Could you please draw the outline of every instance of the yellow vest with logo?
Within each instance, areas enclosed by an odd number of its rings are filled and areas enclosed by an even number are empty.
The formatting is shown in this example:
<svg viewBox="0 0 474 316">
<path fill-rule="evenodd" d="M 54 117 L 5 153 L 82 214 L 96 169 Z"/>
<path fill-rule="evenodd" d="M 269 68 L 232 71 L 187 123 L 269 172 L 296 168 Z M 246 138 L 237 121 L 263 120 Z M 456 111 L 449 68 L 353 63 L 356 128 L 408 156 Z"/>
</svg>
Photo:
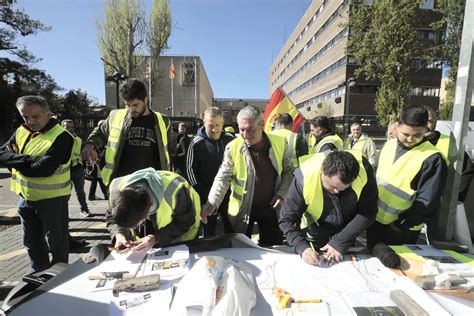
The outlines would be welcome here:
<svg viewBox="0 0 474 316">
<path fill-rule="evenodd" d="M 229 205 L 228 212 L 230 216 L 236 216 L 239 212 L 244 199 L 244 195 L 247 194 L 246 188 L 248 167 L 244 156 L 241 151 L 242 147 L 245 146 L 243 137 L 238 137 L 228 144 L 234 165 L 232 173 L 232 178 L 230 184 L 231 190 L 232 192 L 229 201 Z M 270 155 L 273 150 L 277 164 L 277 172 L 278 176 L 281 176 L 283 168 L 283 159 L 286 142 L 284 138 L 279 136 L 266 133 L 270 141 L 271 145 Z"/>
<path fill-rule="evenodd" d="M 296 169 L 299 165 L 296 149 L 296 147 L 297 133 L 295 133 L 289 130 L 282 128 L 283 129 L 274 130 L 266 134 L 272 134 L 284 137 L 286 138 L 288 145 L 291 151 L 291 158 L 292 166 Z"/>
<path fill-rule="evenodd" d="M 127 109 L 123 109 L 119 110 L 113 111 L 109 117 L 109 134 L 106 147 L 105 158 L 105 162 L 104 166 L 101 171 L 102 180 L 105 185 L 109 184 L 111 179 L 112 173 L 114 169 L 116 161 L 116 156 L 118 148 L 120 141 L 120 137 L 122 130 L 123 123 L 128 111 Z M 170 162 L 169 154 L 167 148 L 168 143 L 167 132 L 167 128 L 161 114 L 157 112 L 152 112 L 156 115 L 158 122 L 159 126 L 165 153 L 167 165 L 169 166 Z"/>
<path fill-rule="evenodd" d="M 303 195 L 305 202 L 308 206 L 306 211 L 303 216 L 301 228 L 304 228 L 311 225 L 319 219 L 323 211 L 324 207 L 323 186 L 321 180 L 321 171 L 323 162 L 327 154 L 325 153 L 318 153 L 312 155 L 302 163 L 301 162 L 300 168 L 304 178 L 303 181 Z M 367 181 L 367 174 L 363 164 L 362 155 L 359 151 L 348 151 L 355 157 L 359 164 L 359 173 L 356 179 L 351 183 L 351 187 L 357 196 L 357 200 L 359 200 L 361 192 Z"/>
<path fill-rule="evenodd" d="M 322 147 L 327 144 L 333 144 L 336 148 L 336 150 L 343 150 L 343 142 L 341 138 L 337 135 L 331 135 L 325 137 L 313 147 L 313 149 L 312 153 L 319 153 Z"/>
<path fill-rule="evenodd" d="M 16 169 L 12 169 L 12 173 L 11 190 L 16 193 L 22 195 L 24 199 L 31 201 L 35 201 L 70 195 L 71 191 L 70 172 L 70 159 L 67 163 L 59 165 L 52 175 L 45 177 L 27 177 L 23 175 Z M 36 137 L 32 138 L 26 143 L 31 133 L 25 127 L 21 126 L 17 129 L 15 140 L 17 146 L 20 150 L 20 154 L 35 156 L 37 157 L 44 156 L 59 135 L 66 130 L 58 124 L 57 124 L 44 133 L 39 133 Z"/>
<path fill-rule="evenodd" d="M 194 207 L 195 213 L 195 222 L 184 234 L 173 241 L 176 242 L 190 240 L 195 238 L 199 229 L 200 221 L 201 205 L 199 196 L 196 191 L 192 188 L 184 178 L 177 174 L 169 171 L 157 170 L 156 172 L 161 176 L 163 183 L 163 189 L 164 193 L 163 200 L 159 201 L 159 205 L 156 214 L 156 222 L 158 229 L 164 228 L 165 227 L 172 222 L 173 216 L 173 211 L 176 207 L 176 197 L 178 192 L 184 187 L 186 188 Z M 111 184 L 111 197 L 113 192 L 121 191 L 130 176 L 128 175 L 114 179 Z M 136 239 L 139 238 L 135 230 L 136 229 L 131 229 L 132 234 Z"/>
<path fill-rule="evenodd" d="M 78 136 L 71 135 L 74 139 L 73 150 L 72 148 L 71 159 L 71 167 L 73 167 L 80 164 L 81 166 L 82 164 L 81 149 L 82 143 L 82 139 Z"/>
<path fill-rule="evenodd" d="M 416 196 L 416 191 L 412 189 L 410 184 L 421 168 L 424 161 L 431 156 L 439 152 L 430 142 L 426 141 L 405 153 L 394 162 L 397 146 L 397 138 L 387 141 L 381 151 L 379 159 L 379 165 L 376 173 L 378 190 L 379 194 L 378 205 L 377 221 L 383 224 L 387 225 L 396 221 L 401 213 L 407 210 L 411 207 Z M 410 229 L 415 231 L 420 230 L 423 226 L 422 224 Z"/>
</svg>

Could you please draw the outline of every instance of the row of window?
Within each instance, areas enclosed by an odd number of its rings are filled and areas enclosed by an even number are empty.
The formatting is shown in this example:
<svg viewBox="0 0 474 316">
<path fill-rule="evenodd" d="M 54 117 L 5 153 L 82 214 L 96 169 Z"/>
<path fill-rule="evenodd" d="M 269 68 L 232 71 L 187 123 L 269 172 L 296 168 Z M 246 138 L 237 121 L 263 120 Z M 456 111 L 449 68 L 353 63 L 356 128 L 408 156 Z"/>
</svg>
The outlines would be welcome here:
<svg viewBox="0 0 474 316">
<path fill-rule="evenodd" d="M 320 7 L 318 8 L 313 16 L 303 30 L 299 35 L 295 41 L 288 50 L 280 62 L 278 63 L 277 68 L 278 68 L 289 55 L 290 51 L 296 46 L 301 39 L 302 39 L 303 35 L 316 20 L 317 18 L 322 12 L 326 4 L 326 2 L 329 2 L 329 0 L 324 0 Z M 276 69 L 272 72 L 272 76 L 276 70 Z"/>
<path fill-rule="evenodd" d="M 301 103 L 297 104 L 297 108 L 302 108 L 307 107 L 321 103 L 326 100 L 333 99 L 344 94 L 345 92 L 345 86 L 343 86 L 328 91 L 324 93 L 307 100 Z"/>
<path fill-rule="evenodd" d="M 347 64 L 347 57 L 345 56 L 340 59 L 326 68 L 325 69 L 309 79 L 289 93 L 287 94 L 290 96 L 294 96 L 315 83 L 328 75 L 343 66 Z"/>
<path fill-rule="evenodd" d="M 413 60 L 412 63 L 411 67 L 414 68 L 419 69 L 423 68 L 430 69 L 442 69 L 442 61 L 440 60 L 428 61 L 422 60 L 416 59 L 418 60 Z"/>
<path fill-rule="evenodd" d="M 301 56 L 316 40 L 330 25 L 342 12 L 348 4 L 350 0 L 344 0 L 343 2 L 336 10 L 324 23 L 320 28 L 306 44 L 296 55 L 291 61 L 280 73 L 276 78 L 272 84 L 282 76 L 289 68 L 293 66 L 293 65 Z M 283 61 L 284 57 L 281 62 L 279 64 Z"/>
<path fill-rule="evenodd" d="M 338 43 L 345 37 L 348 35 L 348 30 L 349 29 L 345 28 L 332 39 L 323 47 L 317 52 L 316 52 L 312 58 L 308 61 L 296 72 L 281 85 L 284 86 L 288 84 L 295 79 L 304 72 L 307 68 L 313 64 L 324 55 L 327 51 L 333 47 Z M 276 79 L 274 82 L 275 83 Z"/>
<path fill-rule="evenodd" d="M 301 103 L 297 104 L 297 108 L 301 108 L 308 107 L 319 104 L 327 100 L 332 100 L 339 96 L 340 96 L 346 93 L 345 86 L 341 86 L 328 91 L 324 93 L 307 100 Z M 415 87 L 410 90 L 410 95 L 415 96 L 420 96 L 439 97 L 439 93 L 440 89 L 433 87 Z M 370 85 L 357 85 L 351 88 L 351 93 L 358 94 L 376 94 L 378 86 Z"/>
<path fill-rule="evenodd" d="M 440 88 L 428 87 L 412 87 L 410 91 L 410 95 L 415 96 L 424 96 L 435 97 L 439 97 Z"/>
</svg>

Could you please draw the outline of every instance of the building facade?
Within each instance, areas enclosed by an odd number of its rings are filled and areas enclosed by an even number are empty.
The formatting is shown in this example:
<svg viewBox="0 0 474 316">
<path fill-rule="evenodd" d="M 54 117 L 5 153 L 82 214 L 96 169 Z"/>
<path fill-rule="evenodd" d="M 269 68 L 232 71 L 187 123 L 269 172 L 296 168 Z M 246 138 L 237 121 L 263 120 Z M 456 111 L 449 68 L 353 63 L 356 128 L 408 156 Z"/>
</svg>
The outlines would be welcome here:
<svg viewBox="0 0 474 316">
<path fill-rule="evenodd" d="M 215 98 L 213 102 L 213 106 L 220 108 L 223 113 L 224 119 L 224 125 L 229 126 L 237 127 L 237 116 L 239 111 L 244 107 L 248 105 L 252 105 L 256 106 L 264 112 L 269 99 L 245 99 Z"/>
<path fill-rule="evenodd" d="M 161 56 L 159 62 L 158 69 L 151 69 L 151 75 L 154 80 L 158 80 L 158 84 L 154 85 L 154 90 L 147 89 L 151 95 L 151 106 L 152 110 L 157 111 L 172 117 L 189 117 L 202 118 L 205 109 L 212 105 L 214 95 L 202 61 L 199 56 Z M 114 82 L 106 81 L 106 105 L 114 109 L 117 103 L 116 86 Z M 142 80 L 149 88 L 149 78 L 145 78 L 147 71 L 145 62 L 144 62 L 143 77 L 138 79 Z M 174 79 L 170 79 L 171 73 L 174 75 Z"/>
<path fill-rule="evenodd" d="M 377 82 L 371 82 L 355 77 L 354 72 L 356 66 L 346 52 L 349 31 L 345 26 L 349 20 L 350 0 L 314 0 L 283 47 L 269 70 L 269 91 L 270 95 L 280 85 L 305 118 L 309 120 L 319 115 L 325 115 L 334 118 L 336 122 L 362 122 L 366 130 L 380 131 L 375 110 L 375 99 L 378 86 Z M 429 64 L 414 60 L 412 66 L 410 80 L 413 87 L 410 98 L 410 103 L 428 105 L 438 108 L 441 76 L 441 63 L 434 62 Z M 420 12 L 418 21 L 420 42 L 424 45 L 428 44 L 435 38 L 435 33 L 429 26 L 435 17 L 433 10 L 433 0 L 428 0 L 420 5 Z M 352 82 L 350 88 L 348 82 Z"/>
</svg>

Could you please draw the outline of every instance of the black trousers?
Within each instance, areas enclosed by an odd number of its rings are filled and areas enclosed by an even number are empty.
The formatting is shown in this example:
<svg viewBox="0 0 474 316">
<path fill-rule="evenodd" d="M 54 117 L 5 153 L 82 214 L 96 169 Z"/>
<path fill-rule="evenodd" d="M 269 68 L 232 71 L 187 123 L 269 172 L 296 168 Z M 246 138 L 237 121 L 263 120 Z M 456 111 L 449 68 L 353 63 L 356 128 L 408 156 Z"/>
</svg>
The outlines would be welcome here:
<svg viewBox="0 0 474 316">
<path fill-rule="evenodd" d="M 258 226 L 259 236 L 259 245 L 266 247 L 276 245 L 283 245 L 283 236 L 282 232 L 279 227 L 278 222 L 277 214 L 275 210 L 271 209 L 270 208 L 269 212 L 258 212 L 258 213 L 253 210 L 251 212 L 249 223 L 247 227 L 246 234 L 250 239 L 251 237 L 255 222 L 256 222 Z"/>
<path fill-rule="evenodd" d="M 367 229 L 367 247 L 371 252 L 373 248 L 378 242 L 384 242 L 388 245 L 414 244 L 416 244 L 420 231 L 400 230 L 399 232 L 389 225 L 385 225 L 375 221 L 373 225 Z"/>
</svg>

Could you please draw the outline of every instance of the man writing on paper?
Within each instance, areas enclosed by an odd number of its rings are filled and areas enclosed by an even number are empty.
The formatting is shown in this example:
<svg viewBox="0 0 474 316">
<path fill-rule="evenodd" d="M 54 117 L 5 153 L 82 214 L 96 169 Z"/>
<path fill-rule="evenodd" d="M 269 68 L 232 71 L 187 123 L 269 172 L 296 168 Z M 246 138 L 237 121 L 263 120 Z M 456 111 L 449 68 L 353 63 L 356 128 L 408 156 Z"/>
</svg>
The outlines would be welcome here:
<svg viewBox="0 0 474 316">
<path fill-rule="evenodd" d="M 345 252 L 359 235 L 374 222 L 377 211 L 377 202 L 378 196 L 376 182 L 373 169 L 367 159 L 358 151 L 335 151 L 328 153 L 319 153 L 315 154 L 301 164 L 299 168 L 295 170 L 294 177 L 284 201 L 281 211 L 279 224 L 282 231 L 286 235 L 287 241 L 303 259 L 307 264 L 320 264 L 320 256 L 316 250 L 323 252 L 324 259 L 330 263 L 341 261 Z"/>
<path fill-rule="evenodd" d="M 200 220 L 200 201 L 199 196 L 186 180 L 177 174 L 169 171 L 158 171 L 151 168 L 147 168 L 136 171 L 131 174 L 114 179 L 110 187 L 110 206 L 106 213 L 107 227 L 115 243 L 115 247 L 121 249 L 129 248 L 136 252 L 146 252 L 156 244 L 165 248 L 169 243 L 194 239 L 198 231 Z"/>
</svg>

